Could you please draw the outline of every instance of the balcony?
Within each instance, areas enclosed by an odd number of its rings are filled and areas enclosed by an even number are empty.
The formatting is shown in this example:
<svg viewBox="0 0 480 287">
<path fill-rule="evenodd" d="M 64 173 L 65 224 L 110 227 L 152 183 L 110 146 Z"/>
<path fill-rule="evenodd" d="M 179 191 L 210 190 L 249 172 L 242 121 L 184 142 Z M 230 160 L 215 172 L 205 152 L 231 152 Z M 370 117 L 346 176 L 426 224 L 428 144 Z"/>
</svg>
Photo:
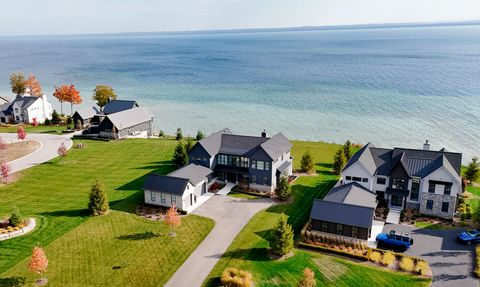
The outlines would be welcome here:
<svg viewBox="0 0 480 287">
<path fill-rule="evenodd" d="M 399 189 L 388 187 L 386 188 L 386 192 L 387 194 L 403 196 L 408 196 L 410 193 L 410 191 L 406 189 Z"/>
</svg>

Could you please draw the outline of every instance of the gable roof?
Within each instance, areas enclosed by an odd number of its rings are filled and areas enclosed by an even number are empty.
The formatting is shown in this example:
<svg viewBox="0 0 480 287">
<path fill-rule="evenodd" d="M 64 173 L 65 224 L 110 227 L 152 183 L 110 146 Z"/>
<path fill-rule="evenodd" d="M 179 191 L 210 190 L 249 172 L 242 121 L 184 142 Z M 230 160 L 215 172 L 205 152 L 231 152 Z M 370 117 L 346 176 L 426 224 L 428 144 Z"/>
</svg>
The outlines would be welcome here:
<svg viewBox="0 0 480 287">
<path fill-rule="evenodd" d="M 374 215 L 374 208 L 354 205 L 336 202 L 327 201 L 318 199 L 315 199 L 312 208 L 310 215 L 311 219 L 324 221 L 359 227 L 367 228 L 371 228 Z"/>
<path fill-rule="evenodd" d="M 38 100 L 42 98 L 39 97 L 31 96 L 17 96 L 13 102 L 11 103 L 15 105 L 19 105 L 21 109 L 26 109 L 30 107 L 32 105 Z"/>
<path fill-rule="evenodd" d="M 182 196 L 188 183 L 188 179 L 181 178 L 177 177 L 168 176 L 155 174 L 149 174 L 147 177 L 143 186 L 143 189 L 146 190 L 162 192 L 175 195 Z"/>
<path fill-rule="evenodd" d="M 135 108 L 139 106 L 136 101 L 130 100 L 112 100 L 106 104 L 103 109 L 103 113 L 107 115 L 112 114 L 131 109 Z"/>
<path fill-rule="evenodd" d="M 377 166 L 373 158 L 373 156 L 370 150 L 370 147 L 374 147 L 374 145 L 373 144 L 369 142 L 353 155 L 350 159 L 345 166 L 342 171 L 347 169 L 354 164 L 358 162 L 362 164 L 367 170 L 371 174 L 373 175 L 377 169 Z"/>
<path fill-rule="evenodd" d="M 246 136 L 242 135 L 226 134 L 221 134 L 221 142 L 220 147 L 218 153 L 222 153 L 238 155 L 247 155 L 251 151 L 259 146 L 264 142 L 268 141 L 268 138 L 262 137 Z"/>
<path fill-rule="evenodd" d="M 95 107 L 90 107 L 84 109 L 78 110 L 74 113 L 76 113 L 83 119 L 90 119 L 94 117 L 96 115 L 100 113 L 100 111 Z"/>
<path fill-rule="evenodd" d="M 339 186 L 331 189 L 328 193 L 323 199 L 325 201 L 341 203 L 354 205 L 375 208 L 377 204 L 376 203 L 376 195 L 372 192 L 363 186 L 355 182 Z"/>
<path fill-rule="evenodd" d="M 201 140 L 196 143 L 197 146 L 197 144 L 203 147 L 208 154 L 212 157 L 216 155 L 218 152 L 220 148 L 222 135 L 225 134 L 231 134 L 232 132 L 227 128 L 225 128 L 208 136 Z"/>
<path fill-rule="evenodd" d="M 108 115 L 106 116 L 112 123 L 117 129 L 122 130 L 136 125 L 142 123 L 147 122 L 153 120 L 153 117 L 150 112 L 145 109 L 146 108 L 138 107 L 136 108 L 127 110 Z"/>
<path fill-rule="evenodd" d="M 197 165 L 192 163 L 175 171 L 169 174 L 167 176 L 180 178 L 187 179 L 194 185 L 196 185 L 203 181 L 208 176 L 214 172 L 210 169 L 200 165 Z"/>
<path fill-rule="evenodd" d="M 273 137 L 261 144 L 261 148 L 269 155 L 272 160 L 276 159 L 282 155 L 282 154 L 291 149 L 293 145 L 290 142 L 282 133 L 277 133 L 277 134 L 273 136 Z"/>
</svg>

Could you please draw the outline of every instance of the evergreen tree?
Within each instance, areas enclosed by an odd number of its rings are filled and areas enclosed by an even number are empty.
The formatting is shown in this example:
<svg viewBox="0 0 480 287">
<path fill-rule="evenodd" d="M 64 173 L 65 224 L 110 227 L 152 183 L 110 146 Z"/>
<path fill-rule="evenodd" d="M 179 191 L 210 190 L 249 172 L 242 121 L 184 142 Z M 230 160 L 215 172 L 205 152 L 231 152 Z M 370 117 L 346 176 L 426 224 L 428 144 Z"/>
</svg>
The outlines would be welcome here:
<svg viewBox="0 0 480 287">
<path fill-rule="evenodd" d="M 479 179 L 480 175 L 480 165 L 478 157 L 473 157 L 471 162 L 468 164 L 467 168 L 464 173 L 465 178 L 469 181 L 469 184 L 472 184 L 472 182 L 476 181 Z"/>
<path fill-rule="evenodd" d="M 272 252 L 278 255 L 285 255 L 292 251 L 294 244 L 294 234 L 291 225 L 288 224 L 286 216 L 282 215 L 277 224 L 270 239 L 270 247 L 272 250 Z"/>
<path fill-rule="evenodd" d="M 90 212 L 90 214 L 94 216 L 101 215 L 105 214 L 109 209 L 109 204 L 105 190 L 104 186 L 98 180 L 91 186 L 91 191 L 89 195 L 89 201 L 88 208 Z"/>
<path fill-rule="evenodd" d="M 178 166 L 176 167 L 182 167 L 187 165 L 189 161 L 186 149 L 186 146 L 180 140 L 177 145 L 175 149 L 174 153 L 172 157 L 173 162 Z"/>
<path fill-rule="evenodd" d="M 190 152 L 190 151 L 193 147 L 195 144 L 195 143 L 192 139 L 188 139 L 186 143 L 186 144 L 185 148 L 187 153 Z"/>
<path fill-rule="evenodd" d="M 161 130 L 159 132 L 159 137 L 162 138 L 165 136 L 164 132 L 165 131 Z"/>
<path fill-rule="evenodd" d="M 344 154 L 344 155 L 347 163 L 348 161 L 349 160 L 350 160 L 352 154 L 351 153 L 351 144 L 350 140 L 347 140 L 343 146 Z"/>
<path fill-rule="evenodd" d="M 345 157 L 343 148 L 341 148 L 335 153 L 333 161 L 333 169 L 336 174 L 340 174 L 345 164 Z"/>
<path fill-rule="evenodd" d="M 57 124 L 61 123 L 61 119 L 59 114 L 58 114 L 56 110 L 53 110 L 51 123 L 55 125 L 56 124 Z"/>
<path fill-rule="evenodd" d="M 197 133 L 196 138 L 197 141 L 199 141 L 203 139 L 204 137 L 204 136 L 203 132 L 199 130 Z"/>
<path fill-rule="evenodd" d="M 182 140 L 183 138 L 183 134 L 181 129 L 179 127 L 176 132 L 176 140 Z"/>
<path fill-rule="evenodd" d="M 290 185 L 289 185 L 287 177 L 283 176 L 282 176 L 279 181 L 275 190 L 275 193 L 279 199 L 283 200 L 287 200 L 290 197 L 291 191 Z"/>
<path fill-rule="evenodd" d="M 303 155 L 301 161 L 301 169 L 305 172 L 309 173 L 313 173 L 314 171 L 314 165 L 313 158 L 309 150 L 307 150 Z"/>
</svg>

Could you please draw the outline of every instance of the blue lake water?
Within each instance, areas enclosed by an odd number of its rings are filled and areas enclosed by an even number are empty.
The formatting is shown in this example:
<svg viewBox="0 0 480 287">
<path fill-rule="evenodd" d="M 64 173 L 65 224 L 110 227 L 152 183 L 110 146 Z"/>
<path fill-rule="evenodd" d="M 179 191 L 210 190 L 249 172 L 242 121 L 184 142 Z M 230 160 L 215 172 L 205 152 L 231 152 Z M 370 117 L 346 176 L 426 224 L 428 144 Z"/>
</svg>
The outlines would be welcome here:
<svg viewBox="0 0 480 287">
<path fill-rule="evenodd" d="M 361 144 L 371 141 L 377 146 L 401 146 L 417 148 L 428 138 L 433 148 L 464 152 L 466 158 L 480 154 L 480 26 L 448 26 L 438 27 L 382 28 L 368 29 L 225 33 L 106 35 L 86 36 L 5 37 L 0 39 L 0 93 L 9 95 L 8 76 L 13 70 L 36 74 L 48 95 L 52 93 L 54 84 L 73 83 L 79 88 L 85 100 L 82 108 L 92 104 L 91 92 L 98 83 L 113 85 L 122 99 L 134 99 L 154 112 L 156 129 L 172 133 L 180 126 L 186 134 L 194 135 L 198 129 L 209 133 L 228 126 L 235 132 L 246 134 L 259 134 L 265 128 L 272 134 L 279 131 L 293 139 L 341 142 L 350 139 Z"/>
</svg>

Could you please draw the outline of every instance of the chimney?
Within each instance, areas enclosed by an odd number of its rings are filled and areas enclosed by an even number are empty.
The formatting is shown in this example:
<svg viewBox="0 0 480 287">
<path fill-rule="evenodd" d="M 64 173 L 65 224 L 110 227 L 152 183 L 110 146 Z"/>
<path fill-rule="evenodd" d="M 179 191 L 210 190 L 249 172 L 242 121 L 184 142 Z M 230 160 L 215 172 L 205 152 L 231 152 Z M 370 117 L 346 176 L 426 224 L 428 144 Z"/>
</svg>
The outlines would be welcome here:
<svg viewBox="0 0 480 287">
<path fill-rule="evenodd" d="M 429 140 L 428 141 L 427 139 L 423 145 L 423 150 L 427 150 L 426 151 L 430 150 L 430 147 Z"/>
<path fill-rule="evenodd" d="M 266 132 L 265 128 L 261 134 L 261 137 L 266 138 L 267 136 L 267 130 Z"/>
</svg>

